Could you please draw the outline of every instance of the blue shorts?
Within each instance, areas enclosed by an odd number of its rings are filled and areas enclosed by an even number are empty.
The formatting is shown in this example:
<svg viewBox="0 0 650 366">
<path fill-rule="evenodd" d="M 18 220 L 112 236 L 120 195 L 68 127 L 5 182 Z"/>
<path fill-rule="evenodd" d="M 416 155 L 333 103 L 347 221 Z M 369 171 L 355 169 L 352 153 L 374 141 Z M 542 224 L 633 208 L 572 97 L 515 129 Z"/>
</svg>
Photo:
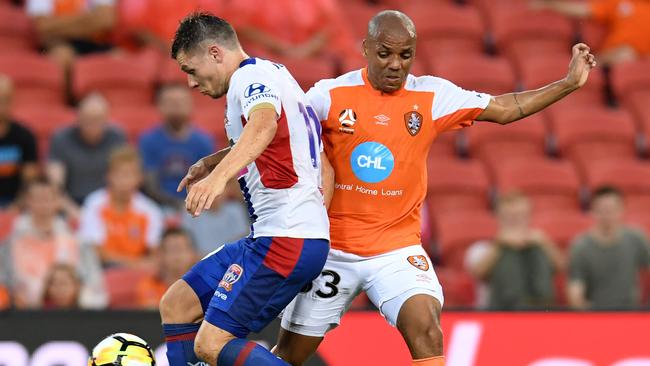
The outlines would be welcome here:
<svg viewBox="0 0 650 366">
<path fill-rule="evenodd" d="M 225 330 L 238 337 L 244 338 L 251 332 L 259 332 L 275 318 L 305 286 L 314 280 L 320 273 L 325 263 L 329 250 L 329 241 L 322 239 L 302 239 L 279 237 L 260 237 L 258 238 L 245 238 L 221 247 L 196 264 L 183 278 L 193 289 L 199 298 L 205 313 L 205 320 L 219 328 Z"/>
</svg>

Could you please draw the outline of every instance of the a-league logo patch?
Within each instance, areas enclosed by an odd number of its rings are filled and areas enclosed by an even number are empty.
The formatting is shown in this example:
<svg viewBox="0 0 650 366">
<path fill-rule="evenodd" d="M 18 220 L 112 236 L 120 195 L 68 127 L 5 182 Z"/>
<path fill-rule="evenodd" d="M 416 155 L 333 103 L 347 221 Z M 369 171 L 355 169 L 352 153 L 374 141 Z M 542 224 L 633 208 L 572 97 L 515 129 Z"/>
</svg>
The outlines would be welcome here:
<svg viewBox="0 0 650 366">
<path fill-rule="evenodd" d="M 404 114 L 404 119 L 406 128 L 410 135 L 414 136 L 418 134 L 421 128 L 423 117 L 419 112 L 415 111 L 411 111 Z"/>
<path fill-rule="evenodd" d="M 427 271 L 430 267 L 427 258 L 423 255 L 412 255 L 414 256 L 409 256 L 407 259 L 410 264 L 419 269 L 423 271 Z"/>
<path fill-rule="evenodd" d="M 231 291 L 233 284 L 237 282 L 241 277 L 243 273 L 243 268 L 236 264 L 232 264 L 228 269 L 219 283 L 219 287 L 221 287 L 227 291 Z"/>
</svg>

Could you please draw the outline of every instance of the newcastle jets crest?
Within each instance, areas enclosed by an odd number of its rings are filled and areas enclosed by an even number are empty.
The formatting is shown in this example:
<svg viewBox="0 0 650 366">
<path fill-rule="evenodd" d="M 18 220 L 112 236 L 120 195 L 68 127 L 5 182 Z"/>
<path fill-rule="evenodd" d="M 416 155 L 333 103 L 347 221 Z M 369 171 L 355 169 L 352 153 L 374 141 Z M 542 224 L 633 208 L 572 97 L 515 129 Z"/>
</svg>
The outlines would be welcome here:
<svg viewBox="0 0 650 366">
<path fill-rule="evenodd" d="M 423 118 L 421 114 L 414 110 L 408 112 L 404 114 L 404 119 L 406 128 L 410 135 L 414 136 L 419 133 L 422 125 Z"/>
</svg>

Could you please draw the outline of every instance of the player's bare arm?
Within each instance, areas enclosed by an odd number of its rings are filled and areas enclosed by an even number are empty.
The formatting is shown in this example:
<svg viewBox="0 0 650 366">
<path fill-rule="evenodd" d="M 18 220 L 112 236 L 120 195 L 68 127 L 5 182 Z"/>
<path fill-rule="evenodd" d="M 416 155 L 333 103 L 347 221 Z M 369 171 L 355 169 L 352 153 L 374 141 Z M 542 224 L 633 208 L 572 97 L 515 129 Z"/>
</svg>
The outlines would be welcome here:
<svg viewBox="0 0 650 366">
<path fill-rule="evenodd" d="M 189 188 L 193 184 L 207 176 L 219 163 L 229 153 L 231 148 L 227 147 L 202 158 L 190 167 L 186 176 L 182 179 L 177 188 L 177 192 L 181 192 L 185 188 Z"/>
<path fill-rule="evenodd" d="M 567 76 L 563 79 L 557 81 L 538 89 L 506 94 L 493 97 L 486 109 L 478 116 L 477 120 L 484 121 L 495 122 L 501 124 L 507 124 L 526 117 L 539 111 L 558 101 L 584 85 L 587 81 L 590 70 L 596 66 L 596 61 L 594 55 L 590 53 L 590 49 L 586 44 L 580 43 L 573 46 L 571 59 Z"/>
<path fill-rule="evenodd" d="M 240 138 L 230 151 L 208 176 L 190 187 L 186 201 L 186 210 L 195 216 L 200 215 L 203 210 L 211 206 L 215 198 L 223 193 L 227 182 L 240 172 L 249 164 L 262 154 L 273 138 L 277 130 L 277 115 L 273 106 L 269 105 L 268 107 L 258 108 L 251 112 L 248 122 L 244 128 Z"/>
<path fill-rule="evenodd" d="M 329 208 L 334 193 L 335 181 L 335 174 L 334 170 L 325 153 L 321 153 L 322 175 L 322 181 L 324 200 L 326 207 Z"/>
</svg>

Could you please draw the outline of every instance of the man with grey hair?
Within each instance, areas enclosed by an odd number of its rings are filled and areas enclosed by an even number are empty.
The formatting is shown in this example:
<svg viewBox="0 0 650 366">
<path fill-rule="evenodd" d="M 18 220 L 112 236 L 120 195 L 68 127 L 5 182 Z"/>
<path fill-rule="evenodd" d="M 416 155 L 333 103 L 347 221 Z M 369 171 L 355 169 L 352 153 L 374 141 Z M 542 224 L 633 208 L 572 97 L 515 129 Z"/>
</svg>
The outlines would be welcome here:
<svg viewBox="0 0 650 366">
<path fill-rule="evenodd" d="M 38 174 L 36 139 L 30 130 L 13 120 L 11 114 L 11 107 L 13 96 L 13 85 L 10 79 L 5 75 L 0 74 L 0 207 L 12 204 L 15 200 L 21 185 L 34 179 Z"/>
<path fill-rule="evenodd" d="M 90 94 L 81 101 L 78 108 L 76 125 L 66 127 L 59 131 L 52 137 L 49 154 L 49 163 L 47 169 L 49 178 L 59 186 L 64 187 L 69 196 L 80 205 L 88 194 L 104 186 L 109 154 L 117 147 L 126 143 L 126 138 L 122 132 L 109 124 L 109 117 L 110 109 L 107 100 L 99 94 Z"/>
<path fill-rule="evenodd" d="M 420 212 L 426 192 L 427 176 L 426 160 L 431 143 L 441 133 L 471 125 L 475 120 L 507 124 L 539 111 L 583 86 L 596 62 L 587 45 L 576 44 L 566 77 L 539 89 L 496 96 L 464 90 L 446 80 L 431 76 L 416 77 L 408 74 L 416 53 L 416 33 L 414 24 L 405 14 L 395 11 L 383 11 L 370 21 L 363 49 L 368 66 L 333 79 L 320 81 L 307 94 L 322 124 L 324 152 L 322 156 L 324 188 L 329 207 L 331 250 L 321 275 L 288 306 L 283 315 L 282 328 L 275 353 L 293 365 L 301 365 L 316 350 L 326 333 L 338 325 L 342 316 L 358 293 L 364 291 L 390 324 L 400 331 L 412 356 L 412 366 L 444 366 L 442 334 L 439 319 L 444 297 L 429 257 L 421 245 Z"/>
</svg>

